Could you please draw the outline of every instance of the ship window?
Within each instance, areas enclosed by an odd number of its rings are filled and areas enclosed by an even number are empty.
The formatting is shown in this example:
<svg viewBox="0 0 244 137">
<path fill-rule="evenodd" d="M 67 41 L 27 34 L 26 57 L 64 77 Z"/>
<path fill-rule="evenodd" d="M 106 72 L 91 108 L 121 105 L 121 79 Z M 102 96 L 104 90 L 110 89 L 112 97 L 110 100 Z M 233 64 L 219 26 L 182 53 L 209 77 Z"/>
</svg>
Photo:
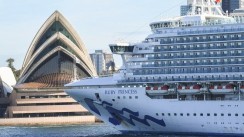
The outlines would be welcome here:
<svg viewBox="0 0 244 137">
<path fill-rule="evenodd" d="M 169 116 L 172 114 L 168 113 L 168 117 Z"/>
<path fill-rule="evenodd" d="M 217 116 L 217 113 L 214 113 L 214 116 Z"/>
<path fill-rule="evenodd" d="M 120 99 L 120 96 L 119 96 L 116 98 Z"/>
<path fill-rule="evenodd" d="M 207 113 L 207 116 L 210 116 L 210 113 Z"/>
<path fill-rule="evenodd" d="M 203 116 L 203 113 L 200 113 L 200 116 Z"/>
<path fill-rule="evenodd" d="M 236 116 L 238 116 L 237 112 L 235 115 Z"/>
<path fill-rule="evenodd" d="M 126 96 L 123 96 L 123 99 L 126 99 Z"/>
<path fill-rule="evenodd" d="M 228 112 L 228 116 L 231 116 L 230 112 L 229 114 Z"/>
<path fill-rule="evenodd" d="M 187 116 L 190 116 L 189 112 L 188 114 L 187 112 Z"/>
<path fill-rule="evenodd" d="M 130 97 L 129 95 L 129 99 L 132 99 L 131 95 Z"/>
<path fill-rule="evenodd" d="M 177 116 L 177 113 L 174 113 L 174 116 Z"/>
<path fill-rule="evenodd" d="M 158 113 L 156 113 L 156 116 L 158 116 Z"/>
<path fill-rule="evenodd" d="M 183 113 L 180 113 L 180 116 L 183 116 Z"/>
<path fill-rule="evenodd" d="M 138 96 L 135 96 L 135 99 L 138 99 Z"/>
<path fill-rule="evenodd" d="M 162 113 L 162 117 L 163 116 L 166 114 Z"/>
<path fill-rule="evenodd" d="M 196 116 L 196 113 L 194 113 L 193 116 Z"/>
</svg>

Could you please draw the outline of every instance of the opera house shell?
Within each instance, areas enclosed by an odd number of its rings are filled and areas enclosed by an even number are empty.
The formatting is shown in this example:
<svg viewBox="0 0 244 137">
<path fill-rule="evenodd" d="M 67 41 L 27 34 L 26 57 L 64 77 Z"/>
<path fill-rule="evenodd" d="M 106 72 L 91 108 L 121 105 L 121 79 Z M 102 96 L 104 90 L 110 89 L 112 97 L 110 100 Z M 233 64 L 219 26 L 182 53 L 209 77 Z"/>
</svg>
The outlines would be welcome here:
<svg viewBox="0 0 244 137">
<path fill-rule="evenodd" d="M 68 123 L 74 121 L 79 123 L 79 121 L 91 122 L 95 122 L 95 117 L 89 113 L 86 109 L 81 106 L 64 92 L 64 84 L 70 83 L 72 81 L 83 78 L 97 76 L 96 72 L 89 55 L 83 43 L 76 32 L 60 12 L 55 11 L 45 22 L 39 30 L 31 43 L 24 60 L 19 80 L 14 88 L 14 91 L 11 95 L 11 105 L 8 109 L 7 117 L 20 118 L 33 118 L 32 122 L 37 122 L 38 124 L 51 122 L 52 124 L 57 124 L 52 122 L 63 123 Z M 50 118 L 45 120 L 34 121 L 41 117 Z M 57 121 L 52 121 L 58 118 L 60 119 Z M 18 122 L 25 122 L 24 119 Z"/>
<path fill-rule="evenodd" d="M 16 82 L 15 76 L 14 75 L 11 69 L 12 68 L 6 67 L 0 67 L 0 98 L 8 97 L 7 96 L 9 93 L 10 95 L 13 89 L 13 86 L 15 86 Z"/>
<path fill-rule="evenodd" d="M 22 70 L 18 84 L 26 83 L 21 86 L 30 87 L 34 86 L 39 88 L 42 87 L 59 87 L 74 80 L 86 77 L 91 77 L 97 75 L 88 53 L 83 43 L 76 32 L 64 17 L 57 11 L 52 14 L 39 30 L 32 42 L 29 48 L 23 63 Z"/>
</svg>

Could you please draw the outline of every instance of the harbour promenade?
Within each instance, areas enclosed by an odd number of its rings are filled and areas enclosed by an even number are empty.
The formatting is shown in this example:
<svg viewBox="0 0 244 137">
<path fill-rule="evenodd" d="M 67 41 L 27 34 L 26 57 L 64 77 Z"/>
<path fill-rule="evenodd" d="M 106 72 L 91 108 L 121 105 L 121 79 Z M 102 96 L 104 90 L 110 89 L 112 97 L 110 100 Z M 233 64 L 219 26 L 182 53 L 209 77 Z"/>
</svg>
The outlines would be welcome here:
<svg viewBox="0 0 244 137">
<path fill-rule="evenodd" d="M 62 116 L 60 117 L 45 117 L 27 118 L 1 118 L 0 121 L 0 126 L 37 126 L 54 125 L 58 125 L 83 124 L 92 124 L 100 121 L 93 116 L 65 116 L 67 117 Z"/>
</svg>

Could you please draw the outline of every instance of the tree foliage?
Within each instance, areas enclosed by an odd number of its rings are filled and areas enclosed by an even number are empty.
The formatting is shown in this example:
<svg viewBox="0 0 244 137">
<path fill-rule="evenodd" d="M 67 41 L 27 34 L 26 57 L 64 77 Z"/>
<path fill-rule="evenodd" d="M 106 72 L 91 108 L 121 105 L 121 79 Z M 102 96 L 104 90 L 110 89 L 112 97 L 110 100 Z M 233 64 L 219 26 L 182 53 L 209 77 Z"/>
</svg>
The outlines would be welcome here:
<svg viewBox="0 0 244 137">
<path fill-rule="evenodd" d="M 14 59 L 12 58 L 10 58 L 5 61 L 8 63 L 8 67 L 12 69 L 13 72 L 16 79 L 18 79 L 18 78 L 20 74 L 20 70 L 16 70 L 16 69 L 13 64 L 14 63 Z"/>
</svg>

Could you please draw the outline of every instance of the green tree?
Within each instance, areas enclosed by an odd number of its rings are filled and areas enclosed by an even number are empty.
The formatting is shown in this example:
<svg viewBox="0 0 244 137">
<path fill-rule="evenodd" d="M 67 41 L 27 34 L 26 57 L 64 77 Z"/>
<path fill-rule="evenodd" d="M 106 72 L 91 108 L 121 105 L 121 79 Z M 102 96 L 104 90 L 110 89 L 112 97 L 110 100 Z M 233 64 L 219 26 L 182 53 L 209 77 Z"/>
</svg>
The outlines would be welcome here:
<svg viewBox="0 0 244 137">
<path fill-rule="evenodd" d="M 12 58 L 10 58 L 5 61 L 8 63 L 8 67 L 12 69 L 13 72 L 16 79 L 17 81 L 18 79 L 20 74 L 20 70 L 16 70 L 13 64 L 14 63 L 14 59 Z"/>
<path fill-rule="evenodd" d="M 10 58 L 5 61 L 8 63 L 8 67 L 12 69 L 13 72 L 17 71 L 16 70 L 14 66 L 13 67 L 14 59 L 12 58 Z"/>
</svg>

